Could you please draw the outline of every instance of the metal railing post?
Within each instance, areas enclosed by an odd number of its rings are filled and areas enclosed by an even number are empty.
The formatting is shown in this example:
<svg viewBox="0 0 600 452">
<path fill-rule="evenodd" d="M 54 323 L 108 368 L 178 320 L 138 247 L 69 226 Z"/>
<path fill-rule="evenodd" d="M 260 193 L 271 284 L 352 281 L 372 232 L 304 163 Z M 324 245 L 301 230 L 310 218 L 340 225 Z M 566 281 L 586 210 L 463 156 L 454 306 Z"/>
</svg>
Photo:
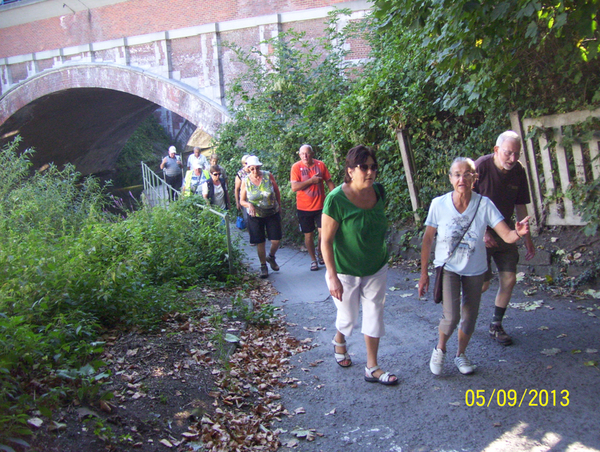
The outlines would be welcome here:
<svg viewBox="0 0 600 452">
<path fill-rule="evenodd" d="M 143 182 L 144 191 L 150 207 L 157 205 L 168 207 L 171 195 L 176 193 L 178 196 L 182 196 L 181 191 L 172 188 L 143 162 L 141 162 Z M 229 218 L 227 214 L 215 210 L 206 205 L 195 203 L 194 205 L 198 207 L 222 218 L 225 224 L 227 244 L 227 256 L 229 273 L 234 274 L 233 262 L 232 259 L 233 249 L 231 237 L 231 230 Z"/>
<path fill-rule="evenodd" d="M 225 214 L 224 220 L 225 218 L 226 234 L 227 240 L 228 256 L 229 272 L 232 276 L 234 272 L 233 270 L 232 253 L 232 247 L 231 238 L 230 225 L 229 216 Z"/>
</svg>

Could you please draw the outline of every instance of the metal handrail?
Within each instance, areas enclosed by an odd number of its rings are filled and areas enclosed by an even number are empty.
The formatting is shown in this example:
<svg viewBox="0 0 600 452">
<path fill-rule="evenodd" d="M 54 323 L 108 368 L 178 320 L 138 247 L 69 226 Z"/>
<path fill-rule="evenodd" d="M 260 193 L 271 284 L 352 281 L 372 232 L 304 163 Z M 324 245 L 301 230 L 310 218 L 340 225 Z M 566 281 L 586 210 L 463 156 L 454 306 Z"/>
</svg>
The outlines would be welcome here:
<svg viewBox="0 0 600 452">
<path fill-rule="evenodd" d="M 175 189 L 166 183 L 164 179 L 159 176 L 149 167 L 142 161 L 141 164 L 144 192 L 144 203 L 151 207 L 158 205 L 167 208 L 174 195 L 181 196 L 181 191 Z M 232 255 L 233 248 L 231 238 L 230 220 L 227 214 L 213 209 L 210 206 L 197 203 L 193 204 L 222 218 L 225 225 L 226 231 L 228 255 L 227 257 L 230 274 L 234 274 Z"/>
</svg>

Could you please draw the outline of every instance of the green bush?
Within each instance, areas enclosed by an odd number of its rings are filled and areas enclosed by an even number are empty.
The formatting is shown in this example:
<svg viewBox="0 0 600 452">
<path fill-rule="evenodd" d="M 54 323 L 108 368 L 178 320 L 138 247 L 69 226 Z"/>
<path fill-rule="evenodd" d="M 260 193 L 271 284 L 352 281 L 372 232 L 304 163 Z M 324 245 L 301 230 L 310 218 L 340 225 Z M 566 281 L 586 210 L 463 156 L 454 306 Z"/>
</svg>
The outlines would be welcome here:
<svg viewBox="0 0 600 452">
<path fill-rule="evenodd" d="M 80 398 L 94 397 L 103 378 L 102 364 L 94 359 L 102 350 L 102 344 L 95 341 L 100 331 L 107 328 L 135 326 L 141 328 L 155 328 L 165 313 L 182 308 L 181 290 L 204 281 L 221 281 L 225 283 L 230 280 L 228 259 L 232 259 L 236 268 L 240 266 L 240 253 L 236 249 L 229 256 L 225 227 L 218 217 L 201 208 L 202 200 L 196 196 L 171 204 L 169 208 L 142 209 L 132 212 L 111 213 L 108 209 L 111 200 L 93 177 L 84 179 L 68 164 L 61 170 L 53 166 L 42 173 L 29 174 L 29 151 L 20 155 L 16 153 L 16 141 L 0 150 L 0 235 L 4 238 L 0 254 L 0 412 L 9 414 L 0 416 L 1 436 L 23 433 L 22 413 L 34 407 L 48 411 L 68 393 Z M 27 384 L 31 379 L 40 383 L 35 401 L 29 393 L 33 388 Z"/>
</svg>

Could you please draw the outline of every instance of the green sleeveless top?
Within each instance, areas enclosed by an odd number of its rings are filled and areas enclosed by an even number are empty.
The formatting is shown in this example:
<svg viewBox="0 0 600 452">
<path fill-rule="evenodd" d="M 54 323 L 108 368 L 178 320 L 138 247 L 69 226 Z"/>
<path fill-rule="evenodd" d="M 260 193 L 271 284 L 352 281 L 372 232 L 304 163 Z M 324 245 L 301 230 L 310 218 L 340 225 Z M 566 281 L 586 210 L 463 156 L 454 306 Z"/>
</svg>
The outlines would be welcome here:
<svg viewBox="0 0 600 452">
<path fill-rule="evenodd" d="M 247 200 L 255 207 L 256 217 L 267 217 L 275 214 L 278 209 L 277 201 L 274 189 L 269 172 L 262 170 L 262 178 L 261 183 L 257 186 L 251 182 L 250 177 L 246 177 L 243 182 L 246 184 Z"/>
</svg>

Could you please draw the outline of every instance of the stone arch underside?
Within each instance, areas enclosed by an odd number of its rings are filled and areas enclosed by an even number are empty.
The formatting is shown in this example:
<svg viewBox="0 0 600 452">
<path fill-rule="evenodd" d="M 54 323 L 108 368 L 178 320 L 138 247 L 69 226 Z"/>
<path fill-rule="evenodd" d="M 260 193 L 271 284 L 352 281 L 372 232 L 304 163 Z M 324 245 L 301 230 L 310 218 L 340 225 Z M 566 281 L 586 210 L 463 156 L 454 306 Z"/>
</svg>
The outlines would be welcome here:
<svg viewBox="0 0 600 452">
<path fill-rule="evenodd" d="M 35 168 L 51 161 L 58 165 L 73 162 L 82 174 L 101 173 L 112 169 L 124 144 L 139 124 L 159 106 L 166 108 L 183 117 L 213 137 L 219 125 L 228 119 L 227 110 L 182 84 L 142 70 L 114 65 L 87 63 L 89 64 L 65 65 L 58 69 L 48 70 L 30 78 L 7 92 L 0 100 L 0 145 L 11 139 L 3 136 L 17 131 L 22 137 L 21 149 L 32 147 L 37 151 L 32 158 Z"/>
</svg>

